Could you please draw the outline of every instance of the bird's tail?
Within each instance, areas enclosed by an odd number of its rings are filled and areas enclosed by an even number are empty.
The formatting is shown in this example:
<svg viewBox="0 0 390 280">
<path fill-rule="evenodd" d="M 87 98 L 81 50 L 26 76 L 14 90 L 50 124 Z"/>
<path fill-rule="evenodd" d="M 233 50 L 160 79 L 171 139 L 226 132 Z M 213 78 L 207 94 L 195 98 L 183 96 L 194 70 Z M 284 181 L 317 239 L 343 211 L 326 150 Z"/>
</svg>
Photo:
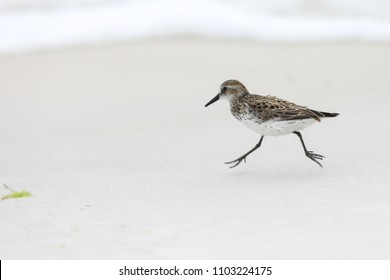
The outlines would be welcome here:
<svg viewBox="0 0 390 280">
<path fill-rule="evenodd" d="M 323 112 L 312 110 L 311 111 L 319 117 L 321 118 L 322 117 L 335 117 L 339 115 L 339 113 L 333 113 Z"/>
<path fill-rule="evenodd" d="M 326 117 L 335 117 L 339 115 L 339 113 L 333 113 L 323 112 L 319 112 L 322 114 Z"/>
</svg>

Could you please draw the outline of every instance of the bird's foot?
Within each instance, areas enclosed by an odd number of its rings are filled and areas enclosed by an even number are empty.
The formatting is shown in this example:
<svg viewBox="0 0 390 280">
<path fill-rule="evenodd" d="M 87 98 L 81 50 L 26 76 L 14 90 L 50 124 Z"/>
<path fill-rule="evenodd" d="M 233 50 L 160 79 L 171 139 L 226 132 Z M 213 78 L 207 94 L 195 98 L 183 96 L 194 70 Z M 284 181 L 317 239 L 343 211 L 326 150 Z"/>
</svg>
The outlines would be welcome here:
<svg viewBox="0 0 390 280">
<path fill-rule="evenodd" d="M 243 160 L 246 164 L 246 156 L 242 156 L 237 159 L 232 161 L 226 162 L 224 163 L 227 164 L 231 164 L 235 163 L 234 165 L 230 166 L 230 168 L 234 168 L 235 167 L 241 163 Z"/>
<path fill-rule="evenodd" d="M 318 163 L 318 160 L 322 160 L 326 157 L 318 154 L 316 154 L 312 151 L 307 151 L 306 154 L 306 156 L 315 162 L 322 167 L 323 167 L 319 161 Z"/>
</svg>

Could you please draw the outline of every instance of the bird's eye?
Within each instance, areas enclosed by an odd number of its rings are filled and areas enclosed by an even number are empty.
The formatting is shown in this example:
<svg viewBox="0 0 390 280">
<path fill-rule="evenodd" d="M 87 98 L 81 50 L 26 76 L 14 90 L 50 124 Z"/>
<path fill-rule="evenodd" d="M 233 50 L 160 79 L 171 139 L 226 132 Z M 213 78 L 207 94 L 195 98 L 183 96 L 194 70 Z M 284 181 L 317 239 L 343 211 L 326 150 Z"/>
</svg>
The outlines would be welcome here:
<svg viewBox="0 0 390 280">
<path fill-rule="evenodd" d="M 222 92 L 226 92 L 227 88 L 226 86 L 222 88 Z"/>
</svg>

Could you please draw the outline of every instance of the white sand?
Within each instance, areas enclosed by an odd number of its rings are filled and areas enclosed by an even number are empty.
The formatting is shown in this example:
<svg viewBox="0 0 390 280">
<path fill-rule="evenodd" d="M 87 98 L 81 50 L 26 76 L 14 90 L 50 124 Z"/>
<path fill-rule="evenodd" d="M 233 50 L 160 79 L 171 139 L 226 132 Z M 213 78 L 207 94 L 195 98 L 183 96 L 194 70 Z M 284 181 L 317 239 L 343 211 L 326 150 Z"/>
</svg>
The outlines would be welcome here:
<svg viewBox="0 0 390 280">
<path fill-rule="evenodd" d="M 388 114 L 390 101 L 390 45 L 346 43 L 335 43 L 323 45 L 263 45 L 248 41 L 217 41 L 197 39 L 171 39 L 128 43 L 123 45 L 5 57 L 0 57 L 0 182 L 16 189 L 30 191 L 34 197 L 0 201 L 0 259 L 229 259 L 390 259 L 390 131 Z M 227 102 L 220 101 L 207 108 L 202 107 L 217 93 L 220 82 L 230 78 L 241 79 L 252 93 L 272 94 L 315 109 L 341 113 L 338 118 L 326 120 L 302 132 L 308 148 L 326 156 L 323 170 L 304 156 L 299 139 L 294 135 L 265 139 L 261 148 L 248 158 L 247 163 L 230 170 L 223 162 L 234 159 L 255 146 L 259 137 L 231 117 Z M 0 196 L 7 194 L 5 188 L 0 188 Z"/>
</svg>

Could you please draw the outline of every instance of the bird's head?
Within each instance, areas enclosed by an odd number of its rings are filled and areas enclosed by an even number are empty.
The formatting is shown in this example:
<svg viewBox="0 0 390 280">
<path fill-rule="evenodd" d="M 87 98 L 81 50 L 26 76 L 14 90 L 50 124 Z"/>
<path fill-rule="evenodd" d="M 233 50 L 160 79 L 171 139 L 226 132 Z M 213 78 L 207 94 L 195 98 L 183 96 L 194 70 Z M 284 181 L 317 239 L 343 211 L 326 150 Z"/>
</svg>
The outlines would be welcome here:
<svg viewBox="0 0 390 280">
<path fill-rule="evenodd" d="M 248 94 L 248 92 L 246 88 L 242 83 L 237 80 L 228 80 L 223 83 L 222 83 L 220 87 L 220 92 L 213 99 L 208 102 L 205 106 L 206 107 L 219 100 L 220 99 L 225 99 L 229 101 L 240 96 Z"/>
</svg>

